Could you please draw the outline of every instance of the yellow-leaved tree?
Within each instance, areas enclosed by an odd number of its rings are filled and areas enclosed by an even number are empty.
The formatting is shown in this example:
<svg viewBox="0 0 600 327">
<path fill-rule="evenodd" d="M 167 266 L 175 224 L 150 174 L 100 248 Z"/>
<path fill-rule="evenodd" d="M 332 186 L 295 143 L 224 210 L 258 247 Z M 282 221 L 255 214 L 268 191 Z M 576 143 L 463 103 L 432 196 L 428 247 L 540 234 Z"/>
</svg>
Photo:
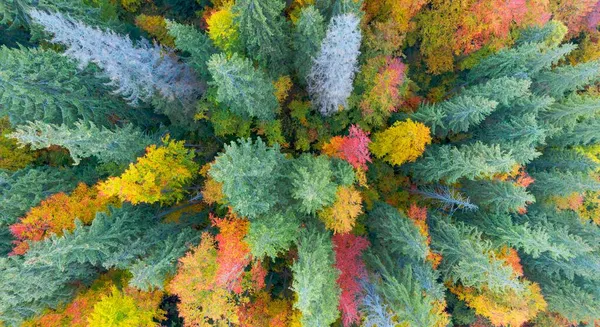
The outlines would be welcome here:
<svg viewBox="0 0 600 327">
<path fill-rule="evenodd" d="M 389 128 L 383 131 L 374 134 L 373 141 L 370 145 L 371 152 L 377 157 L 385 161 L 394 165 L 400 165 L 406 162 L 414 162 L 417 158 L 421 156 L 424 151 L 426 146 L 431 143 L 430 128 L 421 123 L 413 121 L 409 119 L 406 121 L 397 121 Z"/>
<path fill-rule="evenodd" d="M 334 231 L 336 233 L 346 233 L 352 231 L 358 216 L 363 212 L 362 205 L 362 198 L 358 190 L 357 190 L 352 186 L 340 186 L 337 191 L 336 196 L 336 200 L 333 205 L 319 212 L 319 216 L 327 228 Z"/>
<path fill-rule="evenodd" d="M 104 182 L 100 183 L 98 187 L 101 193 L 110 196 L 118 196 L 120 200 L 130 202 L 134 204 L 159 202 L 163 204 L 171 204 L 183 199 L 186 193 L 185 188 L 196 176 L 200 166 L 193 160 L 196 153 L 185 148 L 183 141 L 171 141 L 168 137 L 163 140 L 164 145 L 159 147 L 152 145 L 146 149 L 146 155 L 139 158 L 135 164 L 131 164 L 125 172 L 119 177 L 112 177 Z"/>
<path fill-rule="evenodd" d="M 119 290 L 114 285 L 112 288 L 112 294 L 103 296 L 99 302 L 95 304 L 92 312 L 88 318 L 89 327 L 153 327 L 161 325 L 153 320 L 158 313 L 152 308 L 146 308 L 139 306 L 135 299 L 127 294 Z"/>
<path fill-rule="evenodd" d="M 231 5 L 227 5 L 215 12 L 207 19 L 208 31 L 208 35 L 215 45 L 217 47 L 229 55 L 236 51 L 239 46 L 239 34 L 238 27 L 234 20 L 235 15 L 233 13 L 231 9 Z"/>
</svg>

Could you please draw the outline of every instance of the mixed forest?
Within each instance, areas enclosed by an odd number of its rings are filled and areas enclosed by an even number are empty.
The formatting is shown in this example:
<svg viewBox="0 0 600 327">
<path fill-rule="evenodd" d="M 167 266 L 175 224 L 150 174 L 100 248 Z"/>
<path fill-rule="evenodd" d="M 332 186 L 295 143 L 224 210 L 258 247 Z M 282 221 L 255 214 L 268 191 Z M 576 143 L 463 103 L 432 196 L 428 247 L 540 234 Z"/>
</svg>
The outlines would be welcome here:
<svg viewBox="0 0 600 327">
<path fill-rule="evenodd" d="M 521 327 L 600 327 L 600 0 L 0 0 L 0 326 L 51 327 L 353 327 Z"/>
</svg>

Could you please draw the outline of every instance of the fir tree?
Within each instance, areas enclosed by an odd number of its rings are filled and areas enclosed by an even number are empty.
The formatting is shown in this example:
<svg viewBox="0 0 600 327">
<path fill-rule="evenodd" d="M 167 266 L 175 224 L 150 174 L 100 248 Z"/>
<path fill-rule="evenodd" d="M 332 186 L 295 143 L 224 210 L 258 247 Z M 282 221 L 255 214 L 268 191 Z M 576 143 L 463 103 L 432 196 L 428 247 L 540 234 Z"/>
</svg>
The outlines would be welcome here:
<svg viewBox="0 0 600 327">
<path fill-rule="evenodd" d="M 282 176 L 281 168 L 286 159 L 279 151 L 279 144 L 269 149 L 261 139 L 255 141 L 243 139 L 225 146 L 225 151 L 219 155 L 211 166 L 209 173 L 212 178 L 223 184 L 223 192 L 227 200 L 238 214 L 252 219 L 271 210 L 278 202 L 282 195 L 278 186 Z"/>
<path fill-rule="evenodd" d="M 486 287 L 494 291 L 502 291 L 511 289 L 517 292 L 522 291 L 522 285 L 516 278 L 512 269 L 504 264 L 502 260 L 496 258 L 492 251 L 491 243 L 481 238 L 481 234 L 478 230 L 460 223 L 451 223 L 444 217 L 436 216 L 431 219 L 432 248 L 441 252 L 443 257 L 440 270 L 445 278 L 449 278 L 454 282 L 459 282 L 468 287 L 472 286 L 479 289 Z"/>
<path fill-rule="evenodd" d="M 569 195 L 575 192 L 596 191 L 600 190 L 600 182 L 591 177 L 587 174 L 567 171 L 568 172 L 558 172 L 560 171 L 548 172 L 542 171 L 538 172 L 532 173 L 532 177 L 535 179 L 535 183 L 531 187 L 533 192 L 538 196 L 547 197 L 552 195 L 565 196 Z"/>
<path fill-rule="evenodd" d="M 347 100 L 351 93 L 353 80 L 357 69 L 357 62 L 360 50 L 361 35 L 359 27 L 359 18 L 352 14 L 344 14 L 332 18 L 318 54 L 315 59 L 308 76 L 308 90 L 313 100 L 313 104 L 323 115 L 327 116 L 339 111 L 343 107 L 347 107 Z"/>
<path fill-rule="evenodd" d="M 110 125 L 110 116 L 127 118 L 128 114 L 126 106 L 110 96 L 104 84 L 105 80 L 94 78 L 94 69 L 90 67 L 78 72 L 75 62 L 51 50 L 31 49 L 10 49 L 3 46 L 0 51 L 0 112 L 2 116 L 7 115 L 13 125 L 23 124 L 27 121 L 39 120 L 44 122 L 73 125 L 79 118 L 105 126 Z"/>
<path fill-rule="evenodd" d="M 52 42 L 61 44 L 67 47 L 65 54 L 78 61 L 81 67 L 87 66 L 90 62 L 98 65 L 111 80 L 110 85 L 116 88 L 114 92 L 120 95 L 132 105 L 136 105 L 143 101 L 148 102 L 154 95 L 159 95 L 170 101 L 176 100 L 184 104 L 188 104 L 196 97 L 199 90 L 199 86 L 192 71 L 186 66 L 178 62 L 177 58 L 157 45 L 151 45 L 146 41 L 139 42 L 136 46 L 129 37 L 123 37 L 109 30 L 105 31 L 88 26 L 79 21 L 68 18 L 59 13 L 50 14 L 39 10 L 31 10 L 30 14 L 35 22 L 43 26 L 46 31 L 53 34 Z"/>
<path fill-rule="evenodd" d="M 337 185 L 333 181 L 333 173 L 328 159 L 322 156 L 318 157 L 314 157 L 310 155 L 304 155 L 293 162 L 293 170 L 289 176 L 292 187 L 292 197 L 299 201 L 300 211 L 308 214 L 315 213 L 316 211 L 333 204 L 336 198 Z"/>
<path fill-rule="evenodd" d="M 324 233 L 313 228 L 302 231 L 298 244 L 298 259 L 291 268 L 295 276 L 292 288 L 297 295 L 297 301 L 294 305 L 302 314 L 302 326 L 313 327 L 330 325 L 339 318 L 338 306 L 340 294 L 340 290 L 336 282 L 339 272 L 334 266 L 335 262 L 335 256 L 328 233 Z"/>
<path fill-rule="evenodd" d="M 239 30 L 239 35 L 247 56 L 259 62 L 263 68 L 267 68 L 269 73 L 274 77 L 287 73 L 288 69 L 287 59 L 289 56 L 289 41 L 288 37 L 289 27 L 282 14 L 285 4 L 282 0 L 237 0 L 232 8 Z"/>
<path fill-rule="evenodd" d="M 175 39 L 175 45 L 177 49 L 191 54 L 187 61 L 190 66 L 202 77 L 206 80 L 210 75 L 208 71 L 207 62 L 212 54 L 216 53 L 216 50 L 211 40 L 205 35 L 192 26 L 180 24 L 173 21 L 167 20 L 167 24 L 168 34 Z"/>
<path fill-rule="evenodd" d="M 325 36 L 324 18 L 314 6 L 303 7 L 300 13 L 298 20 L 294 28 L 294 34 L 292 40 L 292 47 L 294 51 L 294 66 L 298 74 L 298 78 L 301 83 L 305 85 L 310 71 L 314 61 L 320 49 L 321 42 Z"/>
<path fill-rule="evenodd" d="M 32 149 L 42 149 L 57 145 L 68 149 L 75 165 L 79 164 L 82 159 L 93 156 L 97 157 L 99 161 L 104 163 L 113 162 L 120 164 L 126 164 L 132 161 L 143 152 L 146 147 L 155 141 L 153 138 L 143 133 L 132 125 L 128 125 L 122 128 L 117 128 L 113 131 L 103 128 L 99 128 L 92 123 L 75 122 L 73 128 L 63 125 L 48 124 L 40 121 L 35 121 L 18 127 L 15 132 L 11 133 L 10 137 L 16 139 L 22 145 L 30 145 Z"/>
<path fill-rule="evenodd" d="M 457 133 L 468 131 L 471 127 L 479 124 L 490 114 L 496 109 L 498 102 L 479 96 L 462 95 L 438 104 L 423 105 L 415 114 L 411 115 L 412 118 L 429 126 L 434 134 L 444 137 L 451 132 Z"/>
<path fill-rule="evenodd" d="M 486 176 L 491 176 L 497 173 L 509 172 L 515 164 L 510 152 L 502 151 L 499 146 L 488 146 L 479 142 L 475 143 L 456 147 L 450 145 L 434 146 L 429 147 L 420 159 L 410 166 L 415 178 L 426 182 L 430 182 L 444 180 L 450 183 L 456 182 L 459 178 L 466 178 L 470 180 Z"/>
<path fill-rule="evenodd" d="M 300 230 L 300 221 L 296 216 L 293 211 L 289 210 L 284 212 L 277 212 L 268 214 L 252 221 L 247 235 L 246 240 L 250 246 L 253 257 L 261 259 L 268 256 L 273 259 L 277 258 L 281 254 L 285 252 L 298 238 Z"/>
<path fill-rule="evenodd" d="M 535 202 L 535 197 L 527 192 L 526 188 L 509 181 L 487 180 L 480 180 L 478 181 L 467 181 L 463 184 L 463 188 L 473 202 L 479 207 L 489 212 L 516 212 L 520 210 L 524 210 L 528 204 Z"/>
<path fill-rule="evenodd" d="M 218 54 L 212 56 L 207 65 L 213 79 L 212 84 L 217 87 L 216 96 L 217 101 L 234 113 L 246 118 L 253 117 L 263 120 L 274 120 L 275 114 L 279 107 L 278 102 L 274 94 L 275 89 L 270 80 L 259 70 L 254 69 L 251 62 L 247 59 L 240 57 L 236 54 L 229 58 L 222 54 Z"/>
<path fill-rule="evenodd" d="M 541 72 L 535 79 L 535 83 L 533 85 L 533 89 L 540 94 L 546 94 L 558 99 L 562 98 L 567 92 L 578 91 L 590 84 L 597 82 L 600 75 L 598 72 L 600 69 L 600 61 L 591 61 L 593 62 L 584 63 L 573 66 L 567 65 L 558 67 L 553 70 Z"/>
</svg>

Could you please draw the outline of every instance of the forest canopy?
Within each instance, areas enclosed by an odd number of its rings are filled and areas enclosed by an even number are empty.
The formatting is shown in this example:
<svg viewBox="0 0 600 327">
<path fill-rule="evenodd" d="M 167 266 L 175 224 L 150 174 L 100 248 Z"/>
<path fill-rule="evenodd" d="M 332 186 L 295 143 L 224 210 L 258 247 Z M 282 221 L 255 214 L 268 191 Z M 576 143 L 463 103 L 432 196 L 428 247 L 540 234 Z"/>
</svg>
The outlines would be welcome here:
<svg viewBox="0 0 600 327">
<path fill-rule="evenodd" d="M 589 327 L 600 326 L 600 0 L 0 0 L 0 326 L 49 327 L 342 327 Z"/>
</svg>

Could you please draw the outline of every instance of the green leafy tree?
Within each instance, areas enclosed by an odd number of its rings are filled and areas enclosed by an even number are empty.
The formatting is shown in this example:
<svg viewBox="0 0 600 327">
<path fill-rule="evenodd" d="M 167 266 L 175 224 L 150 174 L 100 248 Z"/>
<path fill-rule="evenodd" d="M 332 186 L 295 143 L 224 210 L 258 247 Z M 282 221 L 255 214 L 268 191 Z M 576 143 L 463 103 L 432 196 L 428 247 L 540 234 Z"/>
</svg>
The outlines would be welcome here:
<svg viewBox="0 0 600 327">
<path fill-rule="evenodd" d="M 269 73 L 274 77 L 285 74 L 288 70 L 288 60 L 290 51 L 289 46 L 289 26 L 282 14 L 285 4 L 283 0 L 237 0 L 232 8 L 235 15 L 235 20 L 239 28 L 239 36 L 248 57 L 258 61 L 263 68 L 267 68 Z"/>
<path fill-rule="evenodd" d="M 329 326 L 339 318 L 338 304 L 341 291 L 336 282 L 339 274 L 338 270 L 334 268 L 335 258 L 329 233 L 321 232 L 313 228 L 302 231 L 298 243 L 298 259 L 292 267 L 294 278 L 292 288 L 297 295 L 297 301 L 293 306 L 302 313 L 302 326 L 311 327 Z"/>
<path fill-rule="evenodd" d="M 248 118 L 255 117 L 262 120 L 274 120 L 275 114 L 279 107 L 278 101 L 274 94 L 275 90 L 273 85 L 267 76 L 259 70 L 254 69 L 250 60 L 241 57 L 235 54 L 229 59 L 223 54 L 216 54 L 211 57 L 207 65 L 213 79 L 212 85 L 216 86 L 216 98 L 219 103 L 226 107 L 235 114 Z"/>
</svg>

